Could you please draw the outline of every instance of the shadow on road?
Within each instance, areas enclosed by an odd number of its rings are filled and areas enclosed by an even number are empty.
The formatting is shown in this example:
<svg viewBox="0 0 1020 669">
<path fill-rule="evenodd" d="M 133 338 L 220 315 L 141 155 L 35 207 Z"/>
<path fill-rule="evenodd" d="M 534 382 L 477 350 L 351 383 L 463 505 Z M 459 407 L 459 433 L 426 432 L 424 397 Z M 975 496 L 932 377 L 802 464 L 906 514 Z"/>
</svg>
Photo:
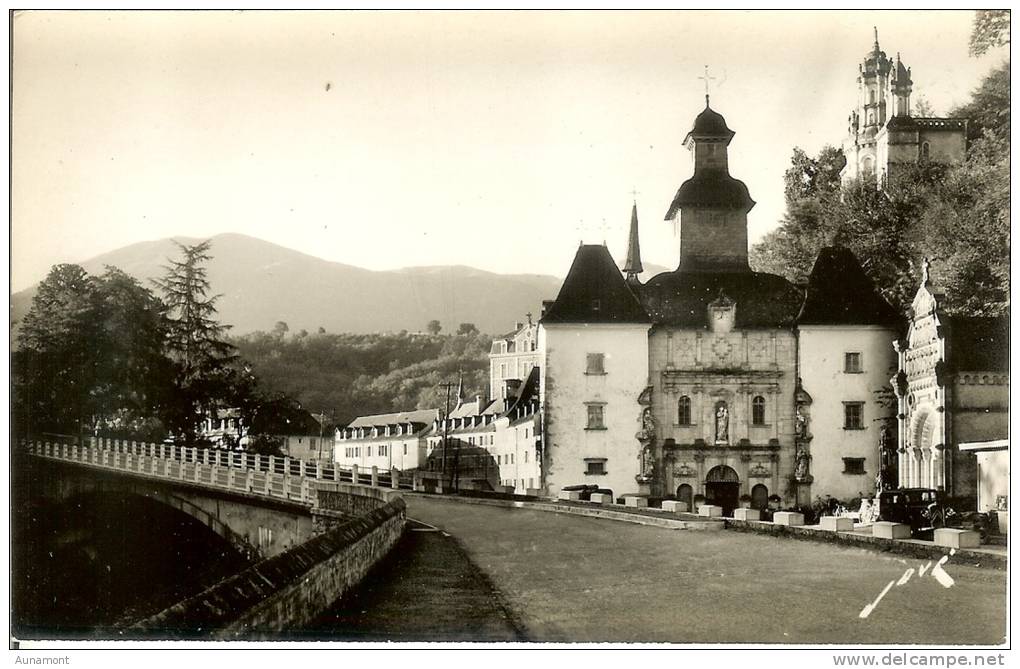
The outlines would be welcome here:
<svg viewBox="0 0 1020 669">
<path fill-rule="evenodd" d="M 424 524 L 409 520 L 407 530 L 388 556 L 373 569 L 358 588 L 315 621 L 302 629 L 288 631 L 275 639 L 335 641 L 464 642 L 518 642 L 527 640 L 525 632 L 486 575 L 478 569 L 453 537 Z"/>
</svg>

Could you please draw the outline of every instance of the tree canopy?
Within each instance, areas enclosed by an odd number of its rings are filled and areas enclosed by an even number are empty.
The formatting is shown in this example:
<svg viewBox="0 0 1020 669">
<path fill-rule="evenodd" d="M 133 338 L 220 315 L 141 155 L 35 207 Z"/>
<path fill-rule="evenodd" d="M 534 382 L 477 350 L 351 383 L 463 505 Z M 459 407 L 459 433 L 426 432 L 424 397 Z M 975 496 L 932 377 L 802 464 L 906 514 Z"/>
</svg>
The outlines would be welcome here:
<svg viewBox="0 0 1020 669">
<path fill-rule="evenodd" d="M 828 146 L 813 157 L 796 148 L 785 176 L 786 211 L 779 226 L 751 249 L 751 263 L 756 269 L 781 274 L 797 284 L 805 281 L 822 246 L 836 244 L 851 248 L 882 294 L 897 308 L 905 309 L 917 288 L 921 258 L 930 258 L 932 277 L 946 292 L 948 312 L 972 315 L 999 315 L 1008 311 L 1009 285 L 1009 67 L 1007 62 L 991 71 L 977 87 L 970 102 L 950 113 L 971 119 L 970 128 L 974 130 L 963 163 L 950 166 L 932 163 L 899 165 L 882 191 L 868 183 L 850 183 L 841 188 L 839 172 L 844 162 L 841 150 Z"/>
</svg>

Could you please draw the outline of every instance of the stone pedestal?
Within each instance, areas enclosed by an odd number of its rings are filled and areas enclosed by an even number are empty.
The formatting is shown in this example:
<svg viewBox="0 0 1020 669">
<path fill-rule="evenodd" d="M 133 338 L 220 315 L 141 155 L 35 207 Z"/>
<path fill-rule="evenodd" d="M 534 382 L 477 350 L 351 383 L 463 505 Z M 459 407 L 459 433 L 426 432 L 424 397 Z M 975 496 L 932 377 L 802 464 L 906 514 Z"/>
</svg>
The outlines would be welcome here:
<svg viewBox="0 0 1020 669">
<path fill-rule="evenodd" d="M 645 508 L 648 506 L 648 502 L 647 497 L 639 496 L 625 496 L 624 499 L 625 506 L 629 507 L 640 508 Z"/>
<path fill-rule="evenodd" d="M 977 531 L 948 528 L 939 528 L 934 530 L 934 543 L 939 546 L 959 549 L 964 548 L 976 548 L 980 546 L 980 535 Z"/>
<path fill-rule="evenodd" d="M 569 501 L 580 501 L 580 491 L 559 491 L 557 498 L 558 500 Z"/>
<path fill-rule="evenodd" d="M 688 512 L 688 508 L 687 503 L 674 500 L 666 500 L 662 502 L 662 510 L 677 513 L 683 513 Z"/>
<path fill-rule="evenodd" d="M 830 516 L 824 516 L 819 519 L 819 529 L 838 532 L 845 532 L 853 530 L 853 522 L 851 518 Z"/>
<path fill-rule="evenodd" d="M 593 493 L 591 496 L 590 501 L 595 504 L 604 505 L 608 505 L 614 503 L 613 496 L 614 495 L 602 493 Z"/>
<path fill-rule="evenodd" d="M 721 517 L 723 514 L 723 509 L 721 506 L 711 505 L 701 505 L 698 509 L 698 515 L 705 517 Z"/>
<path fill-rule="evenodd" d="M 909 525 L 885 521 L 879 521 L 872 524 L 872 536 L 879 538 L 890 539 L 909 539 L 911 536 L 911 530 Z"/>
<path fill-rule="evenodd" d="M 756 509 L 742 508 L 734 509 L 734 519 L 746 521 L 756 521 L 760 520 L 760 510 Z"/>
<path fill-rule="evenodd" d="M 528 496 L 537 497 L 541 497 L 542 493 L 541 489 L 533 488 L 526 488 L 524 493 Z"/>
<path fill-rule="evenodd" d="M 795 512 L 784 512 L 780 511 L 775 513 L 773 519 L 774 524 L 778 525 L 793 526 L 804 526 L 804 518 L 803 514 Z"/>
</svg>

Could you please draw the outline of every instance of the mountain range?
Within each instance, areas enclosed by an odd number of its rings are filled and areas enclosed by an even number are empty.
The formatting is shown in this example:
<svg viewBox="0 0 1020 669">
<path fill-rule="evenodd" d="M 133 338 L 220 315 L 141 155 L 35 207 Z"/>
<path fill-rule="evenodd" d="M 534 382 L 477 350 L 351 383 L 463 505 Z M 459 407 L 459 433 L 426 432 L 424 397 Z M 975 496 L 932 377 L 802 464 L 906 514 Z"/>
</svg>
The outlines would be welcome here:
<svg viewBox="0 0 1020 669">
<path fill-rule="evenodd" d="M 328 261 L 245 235 L 230 233 L 213 236 L 207 270 L 212 292 L 220 295 L 217 305 L 220 322 L 232 325 L 232 334 L 272 329 L 279 320 L 286 323 L 292 333 L 300 330 L 362 333 L 406 330 L 421 331 L 431 319 L 439 319 L 445 332 L 455 332 L 459 323 L 472 322 L 483 332 L 496 333 L 508 331 L 530 311 L 536 319 L 540 313 L 542 300 L 556 297 L 561 280 L 553 276 L 532 274 L 497 274 L 463 266 L 413 267 L 389 271 L 373 271 L 349 265 Z M 162 276 L 169 259 L 179 255 L 173 240 L 190 245 L 200 240 L 181 237 L 133 244 L 79 263 L 90 274 L 102 274 L 105 265 L 113 265 L 151 287 L 150 280 Z M 11 320 L 17 324 L 28 312 L 38 284 L 12 295 Z"/>
<path fill-rule="evenodd" d="M 220 322 L 231 325 L 233 334 L 272 330 L 278 321 L 285 322 L 292 333 L 300 330 L 357 333 L 424 330 L 429 320 L 439 319 L 445 332 L 455 332 L 460 323 L 474 323 L 480 331 L 495 334 L 509 331 L 530 312 L 536 320 L 540 315 L 542 301 L 556 298 L 562 279 L 541 274 L 499 274 L 464 266 L 424 266 L 385 271 L 375 271 L 326 260 L 242 234 L 228 233 L 212 237 L 207 273 L 213 294 L 220 295 L 217 305 Z M 129 245 L 79 263 L 89 274 L 100 275 L 106 265 L 115 266 L 151 288 L 151 280 L 162 276 L 169 259 L 180 255 L 174 242 L 197 244 L 198 239 L 177 237 Z M 37 284 L 11 295 L 11 322 L 16 325 L 29 312 Z M 665 269 L 648 265 L 643 278 Z"/>
</svg>

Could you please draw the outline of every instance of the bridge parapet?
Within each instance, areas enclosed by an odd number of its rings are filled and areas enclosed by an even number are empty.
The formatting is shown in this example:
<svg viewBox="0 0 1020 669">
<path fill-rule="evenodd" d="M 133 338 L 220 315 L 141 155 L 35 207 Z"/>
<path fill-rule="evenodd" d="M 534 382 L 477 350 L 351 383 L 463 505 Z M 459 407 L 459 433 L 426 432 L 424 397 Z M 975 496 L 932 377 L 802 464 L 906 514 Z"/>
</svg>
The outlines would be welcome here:
<svg viewBox="0 0 1020 669">
<path fill-rule="evenodd" d="M 303 460 L 237 451 L 93 438 L 85 445 L 62 442 L 22 442 L 22 447 L 29 455 L 166 480 L 181 481 L 196 485 L 297 502 L 312 507 L 319 503 L 318 484 L 327 483 L 396 490 L 413 488 L 412 477 L 395 470 L 379 472 L 374 466 L 370 472 L 360 472 L 356 465 L 347 470 L 330 461 Z"/>
</svg>

